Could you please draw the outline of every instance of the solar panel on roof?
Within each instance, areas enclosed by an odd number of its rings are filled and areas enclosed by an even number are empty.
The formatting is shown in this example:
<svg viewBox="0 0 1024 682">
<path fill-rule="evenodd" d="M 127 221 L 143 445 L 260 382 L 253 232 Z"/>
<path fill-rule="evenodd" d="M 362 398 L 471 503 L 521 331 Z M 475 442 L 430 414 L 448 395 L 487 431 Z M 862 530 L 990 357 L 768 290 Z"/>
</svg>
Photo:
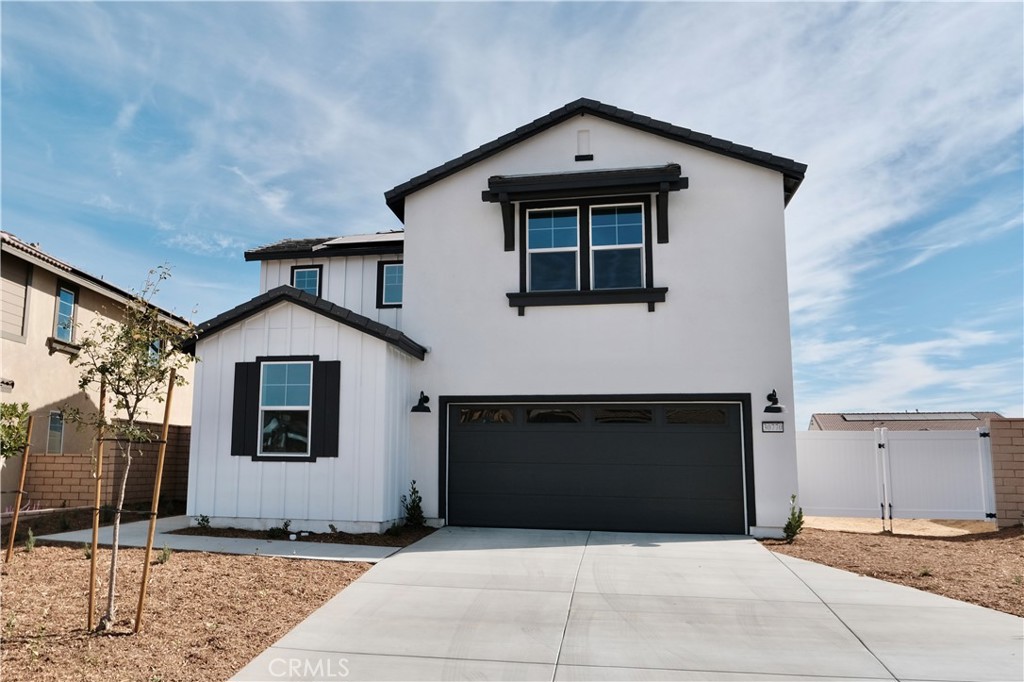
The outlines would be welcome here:
<svg viewBox="0 0 1024 682">
<path fill-rule="evenodd" d="M 842 414 L 844 421 L 853 422 L 878 421 L 942 421 L 965 420 L 977 420 L 976 416 L 971 413 L 923 413 L 916 412 L 912 413 L 875 413 L 853 414 Z"/>
</svg>

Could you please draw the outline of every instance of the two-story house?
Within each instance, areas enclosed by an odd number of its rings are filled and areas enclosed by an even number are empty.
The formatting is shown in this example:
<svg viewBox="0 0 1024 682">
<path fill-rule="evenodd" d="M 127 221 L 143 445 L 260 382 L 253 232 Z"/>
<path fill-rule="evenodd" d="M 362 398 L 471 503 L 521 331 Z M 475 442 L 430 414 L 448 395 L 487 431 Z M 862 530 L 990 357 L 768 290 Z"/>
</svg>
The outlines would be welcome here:
<svg viewBox="0 0 1024 682">
<path fill-rule="evenodd" d="M 218 525 L 265 527 L 287 520 L 307 530 L 381 531 L 401 516 L 400 497 L 415 478 L 429 519 L 451 525 L 751 534 L 778 534 L 797 484 L 791 400 L 793 391 L 783 210 L 803 180 L 805 165 L 582 98 L 385 192 L 386 203 L 405 226 L 401 233 L 285 241 L 246 253 L 261 264 L 261 292 L 252 300 L 201 325 L 190 469 L 189 515 L 207 514 Z"/>
<path fill-rule="evenodd" d="M 0 270 L 2 305 L 0 309 L 0 398 L 4 402 L 28 403 L 33 420 L 30 464 L 23 503 L 40 508 L 90 506 L 94 503 L 93 462 L 95 432 L 65 422 L 62 411 L 68 405 L 87 412 L 97 410 L 98 390 L 80 391 L 78 370 L 69 362 L 79 350 L 79 335 L 98 318 L 117 319 L 132 294 L 53 256 L 7 232 L 0 232 Z M 175 390 L 171 415 L 172 429 L 165 494 L 184 498 L 189 430 L 192 416 L 191 385 Z M 131 480 L 126 499 L 131 502 L 148 500 L 152 486 L 153 463 L 140 461 Z M 3 472 L 3 509 L 14 503 L 20 469 L 20 458 L 7 462 Z M 155 402 L 147 406 L 147 418 L 156 425 L 163 420 L 163 406 Z M 118 464 L 106 467 L 106 502 L 110 502 Z M 185 321 L 169 312 L 162 311 L 170 320 Z"/>
</svg>

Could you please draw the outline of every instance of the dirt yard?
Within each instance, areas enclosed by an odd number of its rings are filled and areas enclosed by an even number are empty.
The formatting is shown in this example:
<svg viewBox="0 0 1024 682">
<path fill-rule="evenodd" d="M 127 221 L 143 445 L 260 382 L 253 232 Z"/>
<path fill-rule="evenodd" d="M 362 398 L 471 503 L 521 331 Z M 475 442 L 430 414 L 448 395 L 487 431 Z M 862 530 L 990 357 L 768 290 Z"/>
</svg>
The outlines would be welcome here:
<svg viewBox="0 0 1024 682">
<path fill-rule="evenodd" d="M 152 564 L 142 631 L 137 635 L 130 635 L 137 604 L 143 549 L 122 549 L 119 561 L 117 625 L 111 634 L 91 635 L 86 631 L 89 561 L 81 548 L 37 545 L 30 553 L 17 548 L 11 563 L 2 568 L 2 635 L 0 661 L 4 681 L 115 680 L 170 681 L 227 679 L 335 594 L 371 567 L 367 564 L 176 552 L 165 564 Z M 99 553 L 100 586 L 96 602 L 105 604 L 109 549 Z"/>
<path fill-rule="evenodd" d="M 905 585 L 1024 617 L 1024 530 L 1021 526 L 994 531 L 994 524 L 978 522 L 906 520 L 894 521 L 894 533 L 881 533 L 881 521 L 877 519 L 822 519 L 807 517 L 803 531 L 790 546 L 780 541 L 762 541 L 770 550 L 871 577 Z M 822 530 L 822 525 L 836 530 Z"/>
<path fill-rule="evenodd" d="M 174 552 L 166 562 L 153 564 L 143 627 L 139 635 L 130 635 L 141 574 L 142 550 L 123 549 L 118 592 L 118 622 L 112 634 L 92 635 L 85 631 L 89 562 L 82 548 L 38 545 L 29 553 L 20 541 L 12 562 L 2 568 L 0 659 L 3 680 L 43 681 L 73 679 L 89 681 L 140 680 L 149 682 L 227 679 L 286 632 L 369 568 L 368 564 Z M 960 522 L 896 522 L 896 534 L 880 534 L 880 520 L 808 520 L 804 531 L 791 546 L 774 540 L 763 543 L 771 550 L 1024 616 L 1024 528 L 978 533 L 978 527 Z M 99 604 L 105 594 L 109 549 L 99 554 Z M 822 530 L 810 526 L 828 523 L 846 530 Z M 932 534 L 904 535 L 903 530 Z M 58 522 L 59 530 L 68 524 L 66 518 Z"/>
</svg>

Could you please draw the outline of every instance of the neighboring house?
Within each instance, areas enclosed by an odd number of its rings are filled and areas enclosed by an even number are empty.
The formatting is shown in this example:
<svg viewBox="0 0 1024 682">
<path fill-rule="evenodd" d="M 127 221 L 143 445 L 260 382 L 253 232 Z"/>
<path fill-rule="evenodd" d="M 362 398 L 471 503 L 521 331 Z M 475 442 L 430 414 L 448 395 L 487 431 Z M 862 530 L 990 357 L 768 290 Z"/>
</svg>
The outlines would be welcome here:
<svg viewBox="0 0 1024 682">
<path fill-rule="evenodd" d="M 68 362 L 77 353 L 80 334 L 98 317 L 116 318 L 131 294 L 58 259 L 6 232 L 0 232 L 0 275 L 2 282 L 0 361 L 0 398 L 3 402 L 28 403 L 34 419 L 29 475 L 23 504 L 44 507 L 93 505 L 92 457 L 95 432 L 65 422 L 60 410 L 69 405 L 85 411 L 94 411 L 98 403 L 98 391 L 81 391 L 78 387 L 78 370 Z M 188 426 L 191 421 L 191 385 L 176 390 L 172 404 L 171 424 L 175 424 L 165 485 L 168 496 L 183 496 L 186 480 Z M 147 463 L 140 461 L 129 484 L 128 501 L 146 500 L 152 485 L 152 467 L 146 484 Z M 21 458 L 7 462 L 3 472 L 3 509 L 14 503 Z M 156 424 L 163 421 L 163 406 L 150 404 L 148 418 Z M 105 479 L 115 476 L 117 464 L 106 467 Z M 181 319 L 167 312 L 170 319 Z"/>
<path fill-rule="evenodd" d="M 402 517 L 401 498 L 414 478 L 431 522 L 458 525 L 778 535 L 797 487 L 793 412 L 767 402 L 769 392 L 790 403 L 793 391 L 783 209 L 803 180 L 805 165 L 589 100 L 581 99 L 385 192 L 386 203 L 404 224 L 404 232 L 326 239 L 288 240 L 245 253 L 261 263 L 260 294 L 200 326 L 187 513 L 209 516 L 214 524 L 265 528 L 289 519 L 295 529 L 381 531 Z"/>
<path fill-rule="evenodd" d="M 888 413 L 816 413 L 812 415 L 808 431 L 872 431 L 876 428 L 887 428 L 892 431 L 971 431 L 981 428 L 985 428 L 989 419 L 1002 419 L 1002 415 L 996 412 L 892 412 Z"/>
</svg>

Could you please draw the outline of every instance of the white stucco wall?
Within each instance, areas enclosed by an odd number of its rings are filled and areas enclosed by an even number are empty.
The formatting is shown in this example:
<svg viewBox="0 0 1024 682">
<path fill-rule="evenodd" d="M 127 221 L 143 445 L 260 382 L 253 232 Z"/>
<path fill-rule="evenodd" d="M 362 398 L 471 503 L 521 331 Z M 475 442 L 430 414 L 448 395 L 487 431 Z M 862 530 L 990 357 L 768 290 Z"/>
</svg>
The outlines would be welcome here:
<svg viewBox="0 0 1024 682">
<path fill-rule="evenodd" d="M 797 490 L 793 411 L 768 417 L 786 422 L 784 434 L 761 434 L 765 394 L 776 388 L 783 403 L 791 407 L 793 391 L 785 252 L 782 177 L 779 173 L 592 117 L 575 117 L 406 198 L 404 332 L 432 349 L 426 361 L 413 369 L 412 389 L 437 396 L 470 395 L 644 394 L 750 393 L 753 410 L 757 527 L 780 527 L 788 511 L 788 497 Z M 504 252 L 500 205 L 480 201 L 489 176 L 576 171 L 658 165 L 675 162 L 689 178 L 689 189 L 670 194 L 670 244 L 654 244 L 654 287 L 669 287 L 666 300 L 649 313 L 645 304 L 530 307 L 522 318 L 509 306 L 505 293 L 519 291 L 518 229 L 516 251 Z M 436 409 L 431 419 L 412 423 L 411 475 L 419 481 L 428 517 L 438 513 L 438 428 L 444 417 Z M 594 162 L 575 163 L 577 130 L 589 129 Z"/>
<path fill-rule="evenodd" d="M 377 262 L 401 262 L 403 256 L 399 255 L 348 256 L 344 257 L 271 260 L 261 261 L 260 294 L 278 286 L 291 284 L 291 271 L 293 266 L 322 266 L 321 297 L 329 301 L 396 329 L 401 329 L 402 308 L 377 308 Z"/>
<path fill-rule="evenodd" d="M 408 387 L 408 369 L 414 360 L 380 340 L 286 301 L 197 342 L 197 364 L 189 474 L 188 515 L 208 515 L 214 525 L 257 528 L 266 528 L 291 519 L 293 530 L 327 531 L 329 523 L 349 532 L 381 531 L 399 516 L 398 498 L 408 486 L 405 428 L 409 405 L 416 403 Z M 317 355 L 321 361 L 341 361 L 341 386 L 339 428 L 339 456 L 308 462 L 267 462 L 230 454 L 235 362 L 254 362 L 257 357 L 270 355 Z"/>
</svg>

